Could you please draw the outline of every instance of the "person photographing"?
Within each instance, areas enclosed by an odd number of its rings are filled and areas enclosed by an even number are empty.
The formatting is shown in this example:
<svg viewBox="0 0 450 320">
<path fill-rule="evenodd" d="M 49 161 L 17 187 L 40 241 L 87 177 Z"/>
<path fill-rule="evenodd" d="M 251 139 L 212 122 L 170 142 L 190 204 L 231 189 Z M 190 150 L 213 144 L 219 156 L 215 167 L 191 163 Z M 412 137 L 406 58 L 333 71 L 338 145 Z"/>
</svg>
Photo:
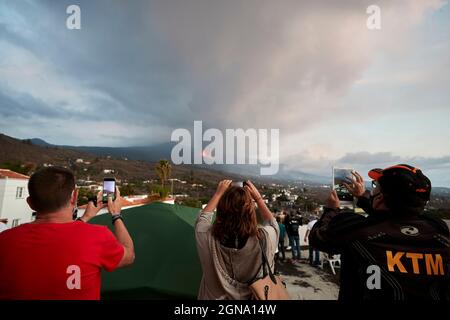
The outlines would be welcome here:
<svg viewBox="0 0 450 320">
<path fill-rule="evenodd" d="M 252 298 L 252 291 L 249 285 L 253 280 L 261 275 L 261 264 L 256 262 L 262 260 L 262 248 L 265 253 L 269 264 L 273 271 L 274 257 L 278 245 L 279 231 L 278 225 L 273 215 L 267 207 L 258 190 L 249 180 L 242 187 L 232 185 L 232 180 L 224 180 L 219 183 L 215 193 L 206 206 L 200 213 L 195 224 L 195 234 L 198 252 L 203 272 L 198 295 L 198 299 L 207 300 L 217 299 L 234 300 L 244 300 Z M 258 226 L 256 210 L 257 205 L 263 224 Z M 217 213 L 213 222 L 214 212 L 217 208 Z"/>
<path fill-rule="evenodd" d="M 420 169 L 404 164 L 400 164 L 384 169 L 373 169 L 368 174 L 372 180 L 374 188 L 370 191 L 366 191 L 364 179 L 359 173 L 353 171 L 353 181 L 344 186 L 358 199 L 357 205 L 366 212 L 368 216 L 347 212 L 339 209 L 340 205 L 336 192 L 332 191 L 327 201 L 323 215 L 313 227 L 309 236 L 310 244 L 318 250 L 333 254 L 341 254 L 342 266 L 340 278 L 339 300 L 348 301 L 373 300 L 448 300 L 450 260 L 450 239 L 448 226 L 442 220 L 431 217 L 423 211 L 430 198 L 431 182 Z"/>
<path fill-rule="evenodd" d="M 0 300 L 8 299 L 19 300 L 100 300 L 101 270 L 111 271 L 133 264 L 135 256 L 133 242 L 122 219 L 120 190 L 116 189 L 117 196 L 114 201 L 109 196 L 107 204 L 102 204 L 102 193 L 97 194 L 97 205 L 90 201 L 83 216 L 74 221 L 73 216 L 78 196 L 73 173 L 67 169 L 59 167 L 46 167 L 33 174 L 28 183 L 29 196 L 27 201 L 32 210 L 36 211 L 36 221 L 5 231 L 0 234 L 0 251 L 2 255 L 0 262 L 0 274 L 5 275 L 0 282 Z M 95 216 L 106 205 L 112 217 L 115 235 L 106 227 L 86 223 Z"/>
</svg>

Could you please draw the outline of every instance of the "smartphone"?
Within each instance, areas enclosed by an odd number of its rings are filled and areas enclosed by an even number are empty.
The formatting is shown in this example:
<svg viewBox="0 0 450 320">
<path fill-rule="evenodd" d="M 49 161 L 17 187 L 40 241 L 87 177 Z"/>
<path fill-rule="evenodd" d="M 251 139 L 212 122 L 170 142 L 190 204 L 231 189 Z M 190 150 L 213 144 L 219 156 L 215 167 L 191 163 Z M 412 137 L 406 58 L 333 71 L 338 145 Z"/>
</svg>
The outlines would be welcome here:
<svg viewBox="0 0 450 320">
<path fill-rule="evenodd" d="M 237 182 L 233 182 L 232 181 L 231 186 L 241 187 L 242 188 L 248 184 L 244 181 L 235 181 Z"/>
<path fill-rule="evenodd" d="M 108 199 L 108 196 L 111 194 L 113 202 L 116 198 L 116 182 L 114 178 L 105 178 L 103 182 L 103 186 L 102 201 L 103 203 L 107 203 Z"/>
<path fill-rule="evenodd" d="M 344 183 L 351 184 L 353 183 L 353 175 L 354 169 L 348 168 L 339 168 L 333 167 L 332 174 L 332 186 L 333 190 L 336 190 L 338 197 L 341 202 L 341 207 L 353 207 L 354 203 L 354 198 L 352 194 L 345 188 Z"/>
</svg>

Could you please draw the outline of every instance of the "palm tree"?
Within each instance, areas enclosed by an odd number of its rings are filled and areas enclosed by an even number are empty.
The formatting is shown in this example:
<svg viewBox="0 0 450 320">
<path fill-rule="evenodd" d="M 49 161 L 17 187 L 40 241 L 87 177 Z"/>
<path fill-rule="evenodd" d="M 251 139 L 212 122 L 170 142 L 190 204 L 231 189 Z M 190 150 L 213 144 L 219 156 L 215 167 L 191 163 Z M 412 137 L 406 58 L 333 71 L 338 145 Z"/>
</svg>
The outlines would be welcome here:
<svg viewBox="0 0 450 320">
<path fill-rule="evenodd" d="M 159 161 L 157 167 L 156 165 L 155 170 L 157 174 L 161 181 L 161 184 L 163 190 L 165 186 L 165 182 L 170 178 L 171 172 L 171 166 L 169 162 L 169 161 L 163 159 Z"/>
</svg>

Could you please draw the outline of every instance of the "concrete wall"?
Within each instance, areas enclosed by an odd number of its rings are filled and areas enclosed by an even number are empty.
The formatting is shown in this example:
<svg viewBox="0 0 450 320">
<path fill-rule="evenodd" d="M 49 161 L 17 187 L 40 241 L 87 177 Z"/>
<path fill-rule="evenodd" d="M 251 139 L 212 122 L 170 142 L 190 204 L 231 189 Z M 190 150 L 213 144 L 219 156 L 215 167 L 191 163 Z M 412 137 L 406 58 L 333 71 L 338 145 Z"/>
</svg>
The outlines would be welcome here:
<svg viewBox="0 0 450 320">
<path fill-rule="evenodd" d="M 145 204 L 136 204 L 138 205 L 134 205 L 123 207 L 122 208 L 121 212 L 123 212 L 123 211 L 131 208 L 138 207 L 143 205 Z M 103 208 L 97 213 L 97 216 L 100 215 L 109 213 L 107 207 Z M 77 212 L 77 217 L 82 217 L 85 211 L 85 208 L 79 208 Z"/>
<path fill-rule="evenodd" d="M 4 219 L 8 219 L 7 227 L 11 227 L 14 219 L 20 219 L 19 224 L 27 223 L 32 221 L 32 211 L 25 200 L 28 196 L 28 191 L 27 186 L 28 180 L 22 179 L 15 179 L 8 178 L 4 179 L 0 179 L 0 218 Z M 21 198 L 16 198 L 17 187 L 23 187 L 23 193 Z"/>
</svg>

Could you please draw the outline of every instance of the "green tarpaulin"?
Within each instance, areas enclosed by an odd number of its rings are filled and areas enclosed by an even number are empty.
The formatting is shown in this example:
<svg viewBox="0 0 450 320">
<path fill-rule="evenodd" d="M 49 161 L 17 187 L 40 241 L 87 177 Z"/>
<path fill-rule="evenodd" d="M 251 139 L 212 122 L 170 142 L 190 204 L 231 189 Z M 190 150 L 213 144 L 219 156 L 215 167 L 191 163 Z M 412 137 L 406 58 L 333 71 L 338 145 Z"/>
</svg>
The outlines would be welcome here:
<svg viewBox="0 0 450 320">
<path fill-rule="evenodd" d="M 125 299 L 129 298 L 138 299 L 159 299 L 196 298 L 201 277 L 201 268 L 195 244 L 194 225 L 199 209 L 177 205 L 173 205 L 156 202 L 151 204 L 123 210 L 122 214 L 126 225 L 134 242 L 136 256 L 135 263 L 131 266 L 123 269 L 119 269 L 111 273 L 103 272 L 102 277 L 102 299 Z M 95 224 L 105 225 L 112 229 L 110 214 L 103 214 L 91 220 Z"/>
</svg>

